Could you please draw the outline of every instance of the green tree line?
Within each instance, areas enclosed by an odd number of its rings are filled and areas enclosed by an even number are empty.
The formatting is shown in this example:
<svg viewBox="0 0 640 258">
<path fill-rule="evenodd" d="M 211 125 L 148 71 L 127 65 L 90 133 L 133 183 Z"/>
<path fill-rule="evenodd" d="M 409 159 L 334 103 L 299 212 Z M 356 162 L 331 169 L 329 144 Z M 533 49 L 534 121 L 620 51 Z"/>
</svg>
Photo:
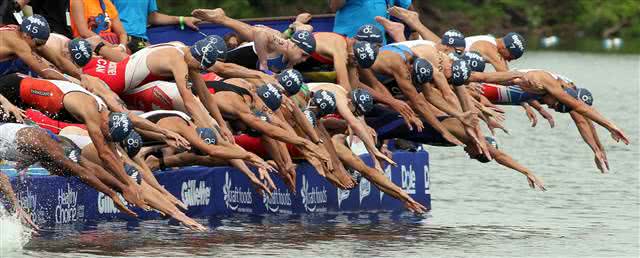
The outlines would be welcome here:
<svg viewBox="0 0 640 258">
<path fill-rule="evenodd" d="M 466 0 L 415 0 L 413 4 L 415 9 L 420 12 L 423 22 L 438 34 L 449 28 L 455 27 L 468 34 L 494 33 L 499 34 L 509 31 L 517 31 L 530 35 L 556 35 L 567 37 L 606 37 L 617 36 L 625 38 L 640 38 L 640 0 Z M 223 8 L 231 18 L 250 18 L 295 15 L 300 12 L 305 11 L 315 14 L 329 13 L 328 0 L 167 0 L 157 0 L 161 11 L 172 14 L 188 14 L 195 8 Z"/>
</svg>

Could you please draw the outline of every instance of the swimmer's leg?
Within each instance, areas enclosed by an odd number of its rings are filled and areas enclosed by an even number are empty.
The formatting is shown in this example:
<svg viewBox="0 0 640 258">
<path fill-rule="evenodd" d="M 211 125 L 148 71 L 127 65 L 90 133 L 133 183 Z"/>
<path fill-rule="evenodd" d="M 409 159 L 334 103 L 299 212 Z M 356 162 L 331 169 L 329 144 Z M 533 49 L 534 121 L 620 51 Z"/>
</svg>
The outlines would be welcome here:
<svg viewBox="0 0 640 258">
<path fill-rule="evenodd" d="M 440 37 L 435 34 L 420 21 L 419 16 L 417 12 L 412 11 L 396 6 L 388 10 L 391 15 L 402 20 L 406 24 L 412 29 L 420 34 L 425 40 L 429 40 L 435 42 L 439 42 L 441 41 Z"/>
<path fill-rule="evenodd" d="M 402 42 L 407 41 L 406 36 L 405 38 L 404 31 L 405 27 L 402 23 L 394 22 L 381 16 L 376 16 L 375 18 L 376 22 L 377 22 L 383 26 L 385 30 L 392 38 L 395 42 Z"/>
<path fill-rule="evenodd" d="M 254 27 L 246 23 L 227 17 L 223 9 L 221 8 L 214 9 L 196 9 L 192 12 L 192 16 L 201 20 L 213 23 L 222 25 L 229 28 L 233 30 L 245 41 L 254 41 Z"/>
</svg>

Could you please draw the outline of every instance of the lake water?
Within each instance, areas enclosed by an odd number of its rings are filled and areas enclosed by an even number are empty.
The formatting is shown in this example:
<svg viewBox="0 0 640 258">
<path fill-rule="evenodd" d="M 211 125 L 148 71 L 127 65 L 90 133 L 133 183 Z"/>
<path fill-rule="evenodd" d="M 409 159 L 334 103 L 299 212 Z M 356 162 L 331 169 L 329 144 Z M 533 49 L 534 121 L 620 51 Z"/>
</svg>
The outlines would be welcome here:
<svg viewBox="0 0 640 258">
<path fill-rule="evenodd" d="M 531 52 L 511 66 L 519 68 L 543 68 L 563 74 L 575 80 L 579 86 L 589 88 L 595 96 L 594 106 L 626 132 L 633 143 L 629 146 L 613 142 L 604 128 L 597 129 L 607 151 L 611 166 L 610 174 L 600 174 L 594 165 L 592 152 L 583 142 L 568 116 L 555 113 L 556 128 L 552 129 L 541 118 L 536 128 L 532 128 L 520 107 L 508 107 L 506 124 L 512 135 L 498 134 L 501 148 L 542 177 L 548 189 L 546 193 L 529 189 L 524 176 L 493 163 L 483 164 L 470 160 L 460 148 L 428 148 L 431 154 L 431 189 L 433 210 L 429 219 L 417 219 L 412 217 L 392 218 L 387 214 L 296 217 L 258 216 L 219 217 L 200 221 L 214 228 L 207 233 L 192 233 L 161 221 L 149 221 L 133 224 L 118 222 L 61 227 L 33 238 L 21 249 L 18 241 L 10 241 L 9 234 L 20 234 L 20 228 L 7 217 L 1 219 L 0 257 L 33 256 L 50 257 L 111 256 L 159 256 L 163 257 L 222 256 L 261 256 L 272 255 L 316 257 L 321 256 L 433 256 L 442 257 L 479 256 L 527 257 L 532 256 L 559 257 L 639 257 L 640 204 L 639 191 L 640 159 L 639 142 L 640 56 L 541 52 Z"/>
</svg>

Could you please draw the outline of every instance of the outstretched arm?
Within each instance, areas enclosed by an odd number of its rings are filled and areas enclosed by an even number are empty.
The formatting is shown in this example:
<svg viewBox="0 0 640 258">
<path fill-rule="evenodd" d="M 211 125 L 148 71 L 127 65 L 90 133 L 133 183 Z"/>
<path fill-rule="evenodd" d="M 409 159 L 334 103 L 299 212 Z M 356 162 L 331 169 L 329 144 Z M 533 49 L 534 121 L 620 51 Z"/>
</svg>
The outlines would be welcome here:
<svg viewBox="0 0 640 258">
<path fill-rule="evenodd" d="M 571 113 L 576 112 L 608 129 L 612 135 L 613 139 L 617 141 L 622 140 L 625 144 L 629 145 L 629 140 L 626 136 L 621 129 L 620 129 L 614 124 L 605 118 L 601 114 L 591 107 L 567 94 L 560 86 L 547 86 L 552 84 L 547 82 L 544 86 L 548 93 L 555 97 L 559 101 L 564 104 L 568 106 L 572 109 Z"/>
<path fill-rule="evenodd" d="M 489 146 L 491 152 L 491 156 L 495 159 L 495 161 L 504 166 L 513 169 L 526 176 L 530 187 L 535 189 L 536 185 L 540 190 L 546 191 L 542 180 L 537 177 L 534 173 L 527 168 L 520 164 L 509 156 L 509 155 L 499 150 Z"/>
<path fill-rule="evenodd" d="M 15 38 L 8 38 L 3 40 L 9 48 L 13 50 L 14 54 L 26 64 L 41 77 L 48 79 L 63 80 L 67 80 L 55 67 L 45 59 L 40 56 L 35 52 L 31 50 L 30 46 L 22 40 Z"/>
<path fill-rule="evenodd" d="M 608 169 L 608 163 L 606 160 L 606 155 L 600 147 L 599 141 L 597 139 L 597 135 L 594 135 L 595 129 L 590 121 L 583 116 L 575 112 L 571 112 L 570 115 L 577 127 L 579 132 L 582 137 L 583 141 L 589 146 L 595 155 L 594 159 L 599 170 L 604 174 Z"/>
</svg>

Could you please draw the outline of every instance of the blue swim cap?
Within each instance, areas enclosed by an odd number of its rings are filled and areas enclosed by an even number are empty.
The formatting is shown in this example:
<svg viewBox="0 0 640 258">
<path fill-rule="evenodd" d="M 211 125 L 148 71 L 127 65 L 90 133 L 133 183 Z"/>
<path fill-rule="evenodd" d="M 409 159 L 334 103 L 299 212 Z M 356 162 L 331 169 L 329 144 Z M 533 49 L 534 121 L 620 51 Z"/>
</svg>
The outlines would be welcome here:
<svg viewBox="0 0 640 258">
<path fill-rule="evenodd" d="M 224 40 L 220 41 L 216 36 L 208 36 L 207 38 L 199 40 L 190 47 L 190 51 L 192 56 L 199 62 L 202 69 L 206 69 L 210 67 L 215 64 L 217 58 L 222 58 L 226 53 L 226 45 L 224 44 Z"/>
<path fill-rule="evenodd" d="M 577 89 L 569 88 L 565 88 L 564 91 L 568 94 L 580 101 L 581 101 L 590 106 L 593 104 L 593 97 L 590 91 L 585 88 L 575 88 Z M 563 113 L 567 113 L 569 112 L 573 110 L 568 106 L 563 103 L 559 102 L 558 102 L 556 106 L 554 108 L 555 111 Z"/>
<path fill-rule="evenodd" d="M 228 49 L 225 42 L 223 38 L 217 35 L 208 35 L 204 40 L 208 41 L 214 45 L 214 49 L 218 55 L 217 59 L 225 59 Z"/>
<path fill-rule="evenodd" d="M 381 30 L 374 25 L 370 24 L 365 24 L 360 27 L 356 33 L 354 37 L 355 40 L 368 42 L 374 44 L 382 44 L 383 42 L 383 34 Z"/>
<path fill-rule="evenodd" d="M 479 72 L 484 72 L 486 63 L 483 57 L 478 52 L 474 51 L 468 51 L 463 54 L 463 59 L 466 60 L 472 71 Z"/>
<path fill-rule="evenodd" d="M 584 88 L 578 88 L 576 87 L 578 98 L 580 100 L 587 104 L 587 105 L 592 106 L 594 99 L 593 101 L 593 96 L 591 92 L 588 89 Z"/>
<path fill-rule="evenodd" d="M 196 128 L 196 131 L 199 136 L 206 144 L 213 145 L 217 144 L 217 139 L 216 135 L 213 130 L 214 129 L 208 128 L 207 128 L 200 127 Z"/>
<path fill-rule="evenodd" d="M 336 101 L 335 94 L 331 92 L 324 90 L 319 90 L 313 93 L 311 100 L 318 108 L 317 116 L 320 117 L 331 114 L 335 113 L 336 109 Z"/>
<path fill-rule="evenodd" d="M 421 58 L 416 58 L 412 65 L 412 79 L 415 86 L 419 93 L 421 92 L 423 87 L 421 87 L 423 84 L 428 83 L 433 81 L 433 68 L 430 62 L 425 59 Z"/>
<path fill-rule="evenodd" d="M 81 38 L 77 38 L 72 40 L 68 43 L 68 50 L 71 56 L 72 61 L 77 65 L 81 67 L 85 66 L 91 59 L 92 55 L 92 51 L 91 46 L 89 42 Z"/>
<path fill-rule="evenodd" d="M 509 32 L 504 38 L 503 36 L 503 41 L 511 56 L 511 59 L 517 59 L 523 55 L 525 51 L 525 42 L 523 37 L 519 34 L 514 32 Z"/>
<path fill-rule="evenodd" d="M 465 40 L 465 36 L 459 31 L 454 29 L 450 29 L 444 33 L 441 40 L 441 44 L 452 47 L 465 48 L 466 44 Z"/>
<path fill-rule="evenodd" d="M 362 68 L 370 68 L 374 64 L 378 54 L 378 48 L 373 46 L 371 43 L 364 41 L 356 41 L 353 46 L 354 54 L 358 64 Z"/>
<path fill-rule="evenodd" d="M 271 121 L 267 115 L 263 112 L 258 110 L 256 110 L 252 112 L 257 118 L 264 122 L 268 123 L 272 122 Z M 258 137 L 262 136 L 262 132 L 259 131 L 254 128 L 249 128 L 246 130 L 246 134 L 253 137 Z"/>
<path fill-rule="evenodd" d="M 135 167 L 125 163 L 124 165 L 124 169 L 127 175 L 131 177 L 137 184 L 140 184 L 142 179 L 141 174 Z"/>
<path fill-rule="evenodd" d="M 262 99 L 266 106 L 270 108 L 272 111 L 276 111 L 281 105 L 282 101 L 282 94 L 272 85 L 268 83 L 266 84 L 261 86 L 257 88 L 257 95 Z"/>
<path fill-rule="evenodd" d="M 142 147 L 143 141 L 143 140 L 139 133 L 138 133 L 134 130 L 132 130 L 127 136 L 125 139 L 120 142 L 120 143 L 123 148 L 127 153 L 129 157 L 133 157 L 138 154 L 138 153 Z"/>
<path fill-rule="evenodd" d="M 452 72 L 451 83 L 455 86 L 461 86 L 467 83 L 468 80 L 470 76 L 471 72 L 470 68 L 467 62 L 463 60 L 457 60 L 452 63 Z"/>
<path fill-rule="evenodd" d="M 461 60 L 459 59 L 464 59 L 463 55 L 461 54 L 459 54 L 455 52 L 450 52 L 448 55 L 448 56 L 452 61 Z"/>
<path fill-rule="evenodd" d="M 20 26 L 21 31 L 28 34 L 31 38 L 46 41 L 48 40 L 50 34 L 50 30 L 49 25 L 47 21 L 43 16 L 36 14 L 25 18 L 22 22 Z"/>
<path fill-rule="evenodd" d="M 306 118 L 309 122 L 314 128 L 317 126 L 317 120 L 316 115 L 312 110 L 306 109 L 303 112 Z"/>
<path fill-rule="evenodd" d="M 305 52 L 308 54 L 315 52 L 316 44 L 315 38 L 310 31 L 301 30 L 299 31 L 294 32 L 290 39 L 293 42 L 300 48 Z"/>
<path fill-rule="evenodd" d="M 372 96 L 371 95 L 368 90 L 360 88 L 355 88 L 357 89 L 352 90 L 350 95 L 352 103 L 356 108 L 356 112 L 362 115 L 366 114 L 367 113 L 373 109 L 374 105 Z"/>
<path fill-rule="evenodd" d="M 289 96 L 297 94 L 304 83 L 304 79 L 302 74 L 298 71 L 294 69 L 286 69 L 276 76 L 277 80 L 281 86 L 283 86 Z"/>
<path fill-rule="evenodd" d="M 132 123 L 128 117 L 127 113 L 119 112 L 111 112 L 109 115 L 108 125 L 109 129 L 109 134 L 111 141 L 115 142 L 119 142 L 123 140 L 133 131 L 133 127 Z"/>
</svg>

